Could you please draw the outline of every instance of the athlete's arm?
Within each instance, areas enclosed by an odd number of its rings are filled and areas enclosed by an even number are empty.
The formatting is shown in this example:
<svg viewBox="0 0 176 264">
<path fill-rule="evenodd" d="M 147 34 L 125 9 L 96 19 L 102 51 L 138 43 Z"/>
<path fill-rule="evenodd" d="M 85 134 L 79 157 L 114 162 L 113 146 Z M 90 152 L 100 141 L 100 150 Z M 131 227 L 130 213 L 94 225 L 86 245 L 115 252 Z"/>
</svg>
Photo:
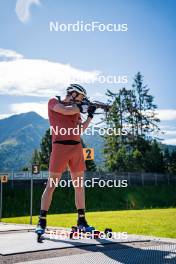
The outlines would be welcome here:
<svg viewBox="0 0 176 264">
<path fill-rule="evenodd" d="M 96 108 L 96 106 L 91 106 L 90 108 L 89 106 L 87 113 L 88 111 L 88 116 L 86 121 L 81 124 L 82 126 L 83 133 L 84 131 L 89 125 L 94 115 Z"/>
<path fill-rule="evenodd" d="M 80 113 L 80 111 L 78 107 L 76 106 L 66 106 L 62 104 L 58 103 L 57 103 L 53 106 L 52 110 L 56 112 L 60 113 L 64 115 L 73 115 L 79 113 Z"/>
</svg>

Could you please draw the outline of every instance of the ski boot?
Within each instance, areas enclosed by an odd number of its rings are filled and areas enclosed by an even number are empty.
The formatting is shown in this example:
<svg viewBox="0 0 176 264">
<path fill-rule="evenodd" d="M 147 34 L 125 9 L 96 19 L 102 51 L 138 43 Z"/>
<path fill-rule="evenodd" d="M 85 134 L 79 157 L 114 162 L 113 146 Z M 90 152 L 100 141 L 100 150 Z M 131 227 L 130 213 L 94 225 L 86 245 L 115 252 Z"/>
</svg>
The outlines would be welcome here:
<svg viewBox="0 0 176 264">
<path fill-rule="evenodd" d="M 75 238 L 76 235 L 76 237 L 81 235 L 81 233 L 84 234 L 89 233 L 90 238 L 91 237 L 95 234 L 94 233 L 96 234 L 96 231 L 93 231 L 96 229 L 93 227 L 88 225 L 87 221 L 85 219 L 80 221 L 78 218 L 77 225 L 78 226 L 72 226 L 70 236 L 70 238 L 73 238 L 73 233 Z M 94 237 L 95 239 L 95 236 Z"/>
<path fill-rule="evenodd" d="M 46 226 L 46 217 L 39 216 L 39 220 L 37 226 L 35 230 L 35 232 L 37 235 L 37 242 L 40 243 L 42 242 L 42 236 L 45 232 Z"/>
<path fill-rule="evenodd" d="M 87 232 L 93 232 L 91 231 L 95 230 L 95 228 L 91 226 L 90 227 L 85 219 L 80 221 L 78 218 L 77 224 L 77 228 L 81 231 L 86 233 Z"/>
</svg>

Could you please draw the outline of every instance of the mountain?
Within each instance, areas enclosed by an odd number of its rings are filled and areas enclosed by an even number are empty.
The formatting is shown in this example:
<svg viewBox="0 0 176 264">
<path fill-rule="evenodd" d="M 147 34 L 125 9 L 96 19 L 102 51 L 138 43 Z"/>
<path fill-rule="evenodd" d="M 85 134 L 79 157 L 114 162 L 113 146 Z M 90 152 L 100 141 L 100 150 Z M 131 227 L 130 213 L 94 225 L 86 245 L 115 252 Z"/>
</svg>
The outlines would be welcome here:
<svg viewBox="0 0 176 264">
<path fill-rule="evenodd" d="M 31 158 L 33 150 L 39 148 L 41 140 L 46 130 L 49 126 L 48 120 L 42 117 L 34 112 L 25 113 L 11 116 L 11 117 L 0 120 L 0 171 L 13 169 L 15 170 L 19 170 L 23 167 L 28 165 Z"/>
<path fill-rule="evenodd" d="M 164 150 L 168 149 L 170 153 L 174 151 L 176 151 L 176 146 L 174 145 L 170 145 L 162 144 L 161 146 L 162 150 L 166 151 Z"/>
<path fill-rule="evenodd" d="M 34 149 L 39 149 L 41 140 L 45 133 L 47 128 L 49 128 L 49 123 L 47 119 L 45 119 L 36 113 L 34 112 L 25 113 L 16 115 L 0 120 L 0 171 L 11 170 L 20 170 L 24 167 L 29 165 Z M 95 164 L 101 164 L 103 160 L 102 152 L 101 151 L 103 148 L 103 140 L 97 133 L 93 136 L 83 135 L 83 139 L 87 146 L 94 148 L 95 152 Z"/>
</svg>

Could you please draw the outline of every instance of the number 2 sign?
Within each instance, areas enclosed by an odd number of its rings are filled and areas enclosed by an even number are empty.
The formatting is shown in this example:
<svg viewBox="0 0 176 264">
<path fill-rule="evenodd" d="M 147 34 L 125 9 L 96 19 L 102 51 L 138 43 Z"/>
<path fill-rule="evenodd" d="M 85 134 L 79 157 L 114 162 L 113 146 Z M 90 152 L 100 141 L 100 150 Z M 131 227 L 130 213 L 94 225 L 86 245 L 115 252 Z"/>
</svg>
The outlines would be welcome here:
<svg viewBox="0 0 176 264">
<path fill-rule="evenodd" d="M 94 148 L 83 148 L 84 159 L 87 160 L 94 160 Z"/>
</svg>

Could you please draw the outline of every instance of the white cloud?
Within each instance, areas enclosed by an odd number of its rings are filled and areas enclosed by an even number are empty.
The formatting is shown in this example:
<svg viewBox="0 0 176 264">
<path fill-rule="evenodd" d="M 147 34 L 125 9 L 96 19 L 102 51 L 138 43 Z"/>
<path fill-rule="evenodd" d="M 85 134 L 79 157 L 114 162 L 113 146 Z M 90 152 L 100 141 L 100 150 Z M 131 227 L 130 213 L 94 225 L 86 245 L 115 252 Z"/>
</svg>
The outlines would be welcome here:
<svg viewBox="0 0 176 264">
<path fill-rule="evenodd" d="M 165 133 L 165 135 L 170 136 L 176 136 L 176 130 L 166 130 Z"/>
<path fill-rule="evenodd" d="M 9 117 L 15 114 L 16 113 L 11 113 L 9 114 L 0 114 L 0 119 L 4 119 Z"/>
<path fill-rule="evenodd" d="M 102 99 L 105 97 L 104 94 L 105 93 L 95 92 L 92 96 L 92 98 L 93 100 Z"/>
<path fill-rule="evenodd" d="M 42 101 L 38 103 L 32 102 L 28 102 L 15 104 L 11 104 L 10 106 L 10 110 L 15 114 L 26 113 L 32 111 L 34 111 L 40 115 L 45 118 L 48 118 L 48 112 L 47 112 L 48 110 L 47 105 L 48 101 Z"/>
<path fill-rule="evenodd" d="M 22 59 L 23 57 L 23 55 L 16 52 L 12 50 L 4 49 L 0 49 L 0 58 L 4 60 L 13 60 Z"/>
<path fill-rule="evenodd" d="M 8 61 L 0 61 L 0 94 L 15 95 L 40 96 L 49 97 L 58 94 L 63 95 L 65 88 L 76 79 L 81 83 L 87 82 L 88 81 L 92 82 L 96 80 L 96 78 L 99 73 L 98 71 L 85 71 L 75 68 L 68 64 L 63 64 L 40 59 L 26 59 L 21 56 L 16 57 L 21 59 L 12 60 Z M 2 54 L 7 54 L 6 50 L 1 50 Z M 13 57 L 15 59 L 15 52 Z M 8 54 L 11 52 L 10 50 Z"/>
<path fill-rule="evenodd" d="M 170 139 L 166 139 L 162 141 L 163 144 L 172 145 L 176 145 L 176 138 L 172 138 Z"/>
<path fill-rule="evenodd" d="M 176 109 L 159 109 L 155 112 L 157 112 L 157 117 L 162 121 L 176 120 Z"/>
<path fill-rule="evenodd" d="M 32 4 L 39 5 L 40 5 L 40 0 L 17 0 L 16 4 L 15 11 L 20 21 L 24 23 L 28 21 L 30 17 L 30 8 Z"/>
</svg>

